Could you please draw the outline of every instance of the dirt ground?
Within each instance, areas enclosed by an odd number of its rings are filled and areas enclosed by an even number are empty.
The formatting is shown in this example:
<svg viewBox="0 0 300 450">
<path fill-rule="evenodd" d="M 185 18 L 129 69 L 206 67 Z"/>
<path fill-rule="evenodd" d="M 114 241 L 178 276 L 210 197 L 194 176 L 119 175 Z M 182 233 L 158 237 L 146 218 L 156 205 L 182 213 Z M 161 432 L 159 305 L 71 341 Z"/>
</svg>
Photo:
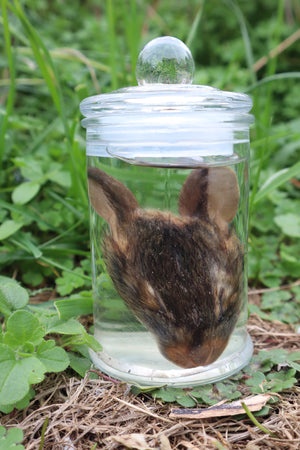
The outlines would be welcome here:
<svg viewBox="0 0 300 450">
<path fill-rule="evenodd" d="M 14 411 L 10 414 L 1 416 L 1 424 L 7 427 L 20 427 L 24 433 L 23 444 L 27 450 L 39 449 L 41 442 L 41 430 L 47 418 L 48 422 L 44 436 L 43 449 L 69 450 L 93 449 L 100 448 L 113 450 L 130 448 L 139 450 L 156 449 L 162 450 L 230 449 L 262 450 L 267 449 L 300 449 L 300 384 L 280 394 L 279 401 L 272 406 L 269 415 L 258 418 L 259 422 L 272 432 L 272 436 L 262 432 L 247 416 L 217 417 L 206 419 L 188 419 L 171 418 L 170 413 L 175 404 L 165 404 L 158 400 L 153 400 L 150 394 L 136 395 L 130 392 L 127 384 L 111 381 L 101 377 L 92 380 L 87 378 L 79 380 L 70 373 L 66 372 L 56 375 L 49 375 L 45 381 L 35 387 L 36 396 L 24 411 Z M 267 322 L 252 314 L 248 323 L 248 328 L 253 340 L 256 352 L 262 349 L 284 348 L 293 351 L 299 349 L 300 338 L 293 328 L 280 322 Z"/>
</svg>

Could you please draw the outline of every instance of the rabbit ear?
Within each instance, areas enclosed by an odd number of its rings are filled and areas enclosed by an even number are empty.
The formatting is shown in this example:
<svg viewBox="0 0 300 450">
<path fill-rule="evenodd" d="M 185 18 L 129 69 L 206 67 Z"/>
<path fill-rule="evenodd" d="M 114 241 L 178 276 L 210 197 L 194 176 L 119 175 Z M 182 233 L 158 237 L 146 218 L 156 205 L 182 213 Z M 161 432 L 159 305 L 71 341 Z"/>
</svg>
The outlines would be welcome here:
<svg viewBox="0 0 300 450">
<path fill-rule="evenodd" d="M 187 178 L 180 193 L 179 200 L 179 211 L 180 215 L 185 215 L 193 217 L 206 217 L 211 221 L 215 221 L 221 229 L 227 228 L 228 223 L 232 221 L 236 214 L 239 203 L 239 189 L 236 174 L 230 167 L 216 167 L 214 168 L 202 168 L 193 170 Z"/>
<path fill-rule="evenodd" d="M 90 202 L 95 210 L 103 219 L 107 221 L 111 229 L 113 237 L 117 237 L 119 228 L 121 228 L 130 221 L 133 211 L 139 207 L 137 200 L 132 193 L 124 184 L 97 168 L 93 167 L 88 167 L 88 182 Z"/>
</svg>

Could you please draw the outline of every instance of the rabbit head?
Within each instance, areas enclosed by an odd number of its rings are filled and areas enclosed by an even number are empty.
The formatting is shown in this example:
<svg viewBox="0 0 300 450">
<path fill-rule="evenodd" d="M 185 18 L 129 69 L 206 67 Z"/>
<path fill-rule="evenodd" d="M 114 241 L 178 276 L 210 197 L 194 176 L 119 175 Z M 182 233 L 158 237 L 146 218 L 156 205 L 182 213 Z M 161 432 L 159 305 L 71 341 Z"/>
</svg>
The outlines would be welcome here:
<svg viewBox="0 0 300 450">
<path fill-rule="evenodd" d="M 141 208 L 133 194 L 124 184 L 95 167 L 88 167 L 89 194 L 91 203 L 96 212 L 109 224 L 110 232 L 105 235 L 102 245 L 107 270 L 119 294 L 133 313 L 155 337 L 161 352 L 166 358 L 181 367 L 187 368 L 211 364 L 221 355 L 235 326 L 240 311 L 243 285 L 243 251 L 240 241 L 228 226 L 235 216 L 239 202 L 239 191 L 235 172 L 228 167 L 195 169 L 189 175 L 184 183 L 179 196 L 179 216 L 168 212 Z"/>
</svg>

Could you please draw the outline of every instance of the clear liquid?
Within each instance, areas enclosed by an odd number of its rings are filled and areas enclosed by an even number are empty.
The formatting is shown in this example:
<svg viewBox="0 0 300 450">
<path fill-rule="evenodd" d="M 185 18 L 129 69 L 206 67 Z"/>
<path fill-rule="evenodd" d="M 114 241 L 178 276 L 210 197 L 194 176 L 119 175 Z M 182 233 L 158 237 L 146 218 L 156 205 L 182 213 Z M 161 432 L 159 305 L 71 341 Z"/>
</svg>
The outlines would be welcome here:
<svg viewBox="0 0 300 450">
<path fill-rule="evenodd" d="M 246 331 L 247 305 L 247 280 L 246 251 L 244 256 L 243 291 L 242 308 L 235 328 L 224 351 L 216 361 L 206 366 L 184 369 L 166 359 L 159 350 L 155 337 L 134 315 L 119 295 L 107 271 L 102 251 L 103 238 L 110 228 L 107 222 L 91 208 L 91 233 L 94 298 L 94 324 L 95 336 L 104 349 L 100 354 L 91 354 L 95 364 L 107 373 L 115 377 L 145 385 L 171 384 L 175 386 L 184 386 L 205 383 L 224 378 L 237 371 L 248 363 L 252 353 L 252 344 Z M 98 167 L 109 175 L 123 183 L 134 195 L 142 209 L 152 209 L 170 212 L 178 217 L 178 199 L 184 182 L 195 166 L 176 167 L 167 165 L 150 167 L 129 164 L 116 158 L 96 157 L 88 157 L 88 166 Z M 246 160 L 240 160 L 234 164 L 225 164 L 235 171 L 239 185 L 240 197 L 239 207 L 230 227 L 234 228 L 240 242 L 246 247 L 247 234 L 248 169 Z"/>
</svg>

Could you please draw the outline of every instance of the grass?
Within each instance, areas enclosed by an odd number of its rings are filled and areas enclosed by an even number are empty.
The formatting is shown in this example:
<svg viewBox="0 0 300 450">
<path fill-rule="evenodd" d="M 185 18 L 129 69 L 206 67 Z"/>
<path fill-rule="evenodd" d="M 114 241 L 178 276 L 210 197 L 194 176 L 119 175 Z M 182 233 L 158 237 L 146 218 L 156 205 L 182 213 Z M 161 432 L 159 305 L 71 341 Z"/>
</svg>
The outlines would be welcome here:
<svg viewBox="0 0 300 450">
<path fill-rule="evenodd" d="M 6 3 L 4 0 L 1 0 L 1 7 L 3 23 L 5 45 L 5 49 L 7 57 L 7 61 L 10 75 L 10 82 L 9 89 L 7 97 L 6 108 L 5 114 L 1 116 L 0 143 L 0 170 L 2 170 L 2 166 L 3 162 L 5 146 L 5 135 L 7 128 L 8 123 L 8 119 L 12 113 L 15 94 L 15 67 L 13 58 L 12 54 L 11 41 L 10 29 L 9 28 L 7 12 Z"/>
<path fill-rule="evenodd" d="M 289 198 L 290 210 L 293 214 L 300 195 L 288 182 L 299 175 L 297 148 L 299 140 L 297 129 L 297 107 L 293 103 L 287 115 L 281 107 L 296 89 L 299 72 L 295 71 L 297 56 L 295 52 L 297 42 L 274 56 L 257 73 L 254 63 L 279 45 L 281 41 L 292 35 L 297 26 L 297 8 L 292 9 L 292 16 L 287 24 L 287 4 L 281 0 L 275 12 L 267 0 L 262 3 L 259 19 L 256 13 L 256 6 L 230 0 L 223 1 L 216 9 L 214 2 L 196 1 L 170 9 L 167 1 L 160 2 L 158 6 L 132 0 L 128 2 L 108 0 L 100 8 L 91 0 L 84 6 L 76 3 L 73 11 L 67 11 L 57 2 L 50 8 L 44 0 L 37 5 L 27 1 L 26 9 L 19 0 L 1 0 L 2 22 L 5 37 L 3 50 L 7 62 L 2 65 L 3 89 L 0 139 L 2 175 L 2 220 L 13 220 L 17 234 L 27 233 L 27 239 L 38 248 L 51 238 L 63 243 L 66 235 L 76 241 L 75 233 L 83 233 L 86 250 L 88 246 L 88 226 L 86 184 L 85 178 L 84 133 L 80 128 L 78 106 L 81 99 L 97 92 L 107 92 L 120 87 L 136 83 L 134 73 L 138 54 L 145 42 L 158 35 L 168 33 L 187 41 L 193 52 L 196 65 L 195 83 L 209 84 L 224 89 L 248 92 L 254 99 L 255 125 L 252 130 L 251 187 L 250 202 L 251 238 L 263 237 L 263 233 L 257 231 L 263 202 L 268 202 L 271 234 L 291 246 L 300 233 L 292 237 L 288 225 L 280 229 L 274 220 L 280 205 L 274 203 L 274 193 Z M 11 261 L 14 253 L 20 252 L 18 261 L 28 260 L 28 252 L 21 245 L 22 239 L 12 235 L 4 243 L 4 271 L 12 276 Z M 48 266 L 68 268 L 61 262 L 61 250 L 58 257 L 60 261 L 55 263 L 55 251 L 53 247 L 51 262 L 46 257 Z M 22 181 L 27 190 L 22 200 L 16 194 L 17 184 Z M 255 275 L 249 274 L 255 286 L 264 278 L 257 269 Z M 60 217 L 65 207 L 69 216 L 68 226 L 64 227 Z M 46 166 L 55 163 L 56 178 L 47 174 Z M 226 32 L 218 29 L 222 14 L 226 19 Z M 284 146 L 296 148 L 294 154 L 289 151 L 284 159 Z M 52 212 L 45 211 L 52 202 L 57 206 Z M 18 264 L 13 267 L 19 271 L 19 280 L 24 275 Z M 55 281 L 51 276 L 44 281 L 52 286 Z M 282 281 L 294 281 L 283 272 Z M 29 205 L 32 214 L 30 223 L 26 210 Z M 274 162 L 273 154 L 280 155 L 280 160 Z M 38 259 L 31 259 L 33 268 L 38 263 Z M 35 173 L 29 169 L 34 159 Z M 277 265 L 282 263 L 279 255 L 276 259 Z M 70 37 L 76 32 L 76 40 Z M 73 248 L 76 255 L 76 244 Z"/>
<path fill-rule="evenodd" d="M 0 222 L 0 266 L 2 274 L 18 280 L 33 297 L 47 290 L 54 292 L 54 296 L 78 296 L 82 299 L 91 288 L 91 272 L 89 260 L 89 226 L 85 166 L 85 134 L 80 125 L 79 103 L 84 97 L 135 84 L 135 63 L 142 46 L 154 37 L 167 34 L 180 38 L 188 44 L 194 56 L 196 68 L 194 83 L 211 85 L 225 90 L 247 92 L 253 97 L 255 121 L 251 131 L 250 226 L 249 245 L 249 287 L 257 289 L 279 289 L 286 285 L 284 295 L 280 294 L 271 301 L 263 294 L 255 312 L 263 318 L 277 319 L 296 326 L 300 323 L 299 255 L 300 220 L 299 205 L 300 147 L 298 90 L 299 86 L 299 41 L 293 39 L 291 45 L 282 45 L 299 28 L 300 12 L 296 2 L 280 0 L 275 10 L 273 0 L 254 2 L 227 0 L 195 0 L 173 3 L 166 0 L 146 2 L 141 0 L 74 1 L 71 8 L 62 2 L 1 0 L 0 26 L 3 30 L 4 39 L 0 41 L 1 55 L 0 78 Z M 263 61 L 257 69 L 256 61 Z"/>
</svg>

